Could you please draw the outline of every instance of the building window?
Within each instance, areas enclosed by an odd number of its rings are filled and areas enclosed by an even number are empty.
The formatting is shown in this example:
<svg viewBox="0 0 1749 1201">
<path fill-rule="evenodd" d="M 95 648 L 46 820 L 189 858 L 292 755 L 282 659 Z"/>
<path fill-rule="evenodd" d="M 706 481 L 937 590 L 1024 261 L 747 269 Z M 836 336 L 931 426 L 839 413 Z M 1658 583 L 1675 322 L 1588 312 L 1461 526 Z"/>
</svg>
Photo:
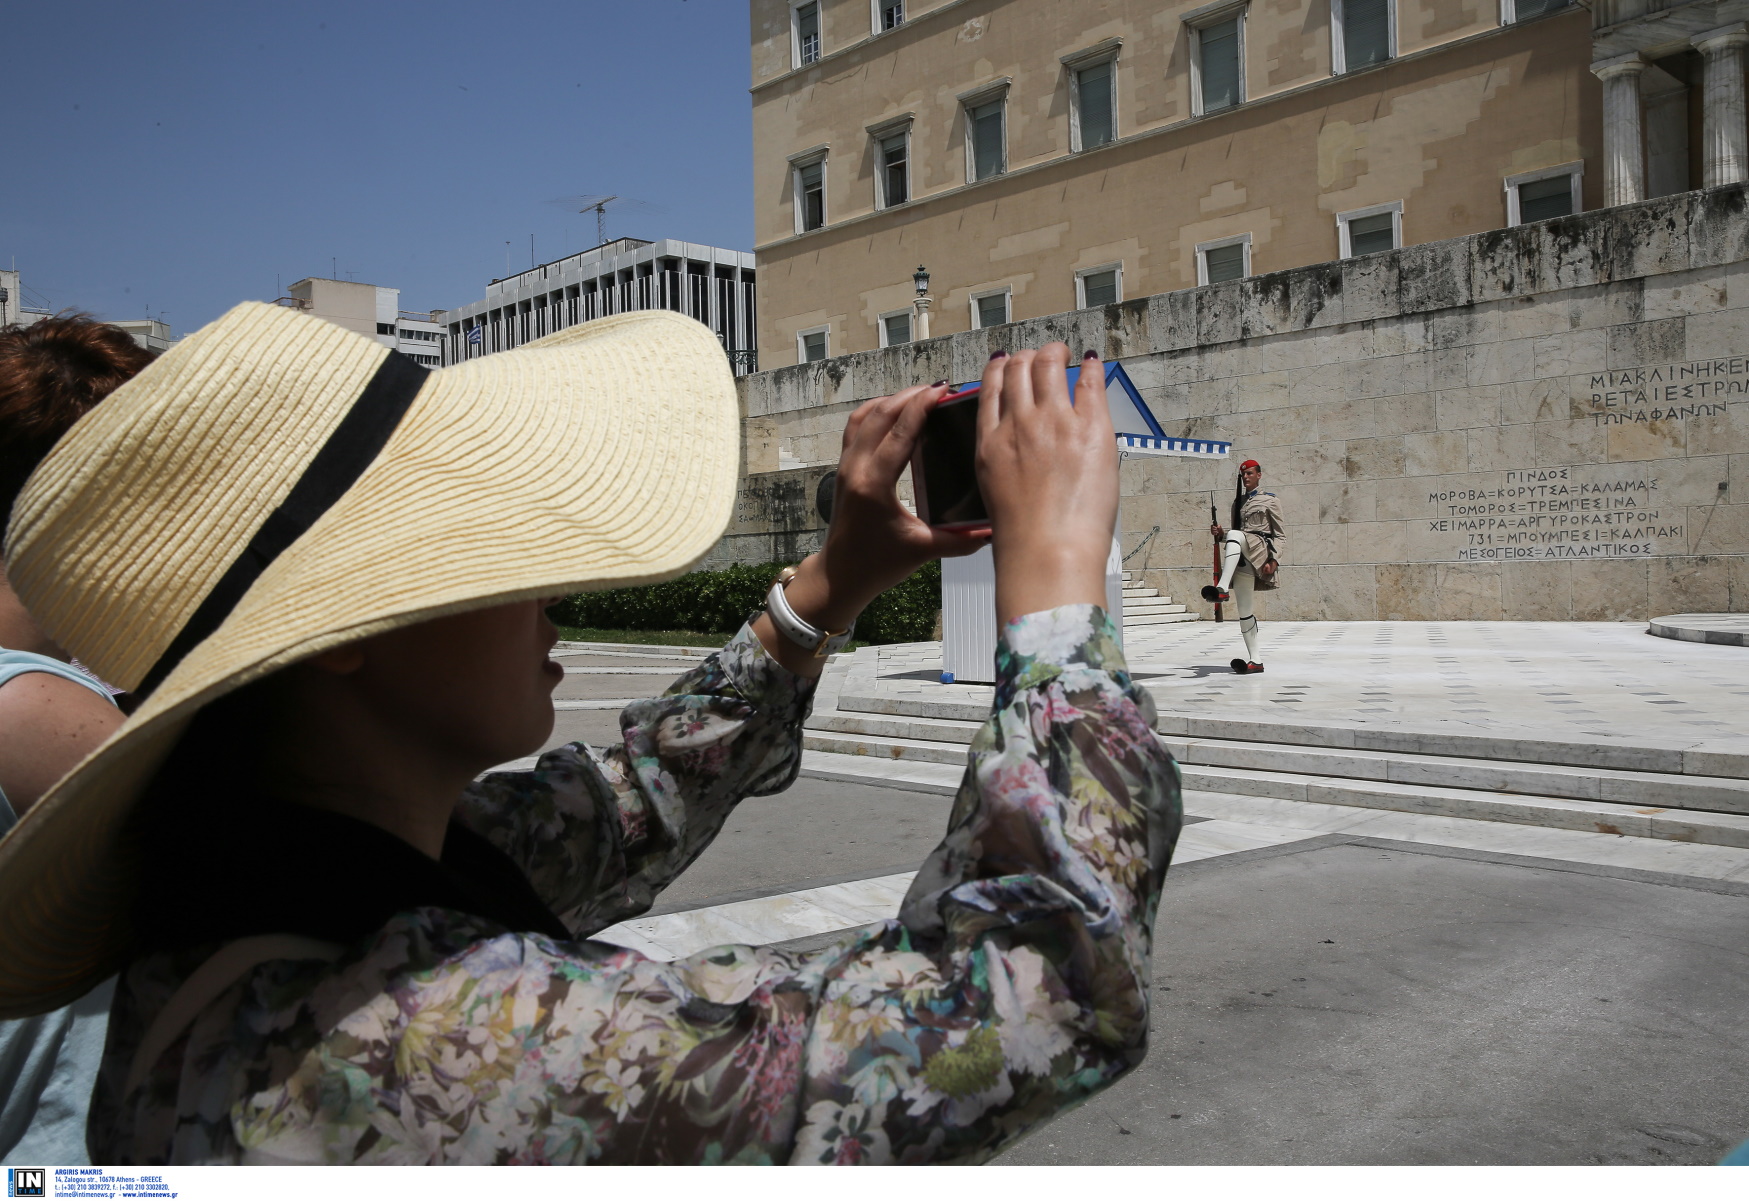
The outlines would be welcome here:
<svg viewBox="0 0 1749 1201">
<path fill-rule="evenodd" d="M 1334 74 L 1342 74 L 1386 61 L 1395 56 L 1395 0 L 1331 0 L 1332 16 L 1332 69 Z"/>
<path fill-rule="evenodd" d="M 825 223 L 825 194 L 824 158 L 817 158 L 794 165 L 794 183 L 797 233 L 820 229 Z"/>
<path fill-rule="evenodd" d="M 1584 164 L 1580 161 L 1511 176 L 1505 180 L 1507 224 L 1514 225 L 1565 216 L 1581 211 L 1581 188 Z"/>
<path fill-rule="evenodd" d="M 1501 0 L 1501 9 L 1500 20 L 1503 25 L 1517 23 L 1567 8 L 1572 0 Z"/>
<path fill-rule="evenodd" d="M 1246 234 L 1214 240 L 1196 245 L 1197 282 L 1199 286 L 1244 278 L 1250 275 L 1251 234 Z"/>
<path fill-rule="evenodd" d="M 1076 150 L 1084 150 L 1107 144 L 1116 139 L 1114 102 L 1115 62 L 1109 59 L 1076 70 L 1074 83 Z"/>
<path fill-rule="evenodd" d="M 967 107 L 967 121 L 971 174 L 972 181 L 990 178 L 1005 171 L 1005 96 Z"/>
<path fill-rule="evenodd" d="M 801 67 L 818 61 L 821 56 L 820 7 L 818 1 L 796 5 L 792 10 L 794 58 L 794 66 Z"/>
<path fill-rule="evenodd" d="M 972 299 L 972 312 L 974 328 L 983 329 L 1005 324 L 1010 321 L 1010 289 L 1004 288 L 1000 290 L 974 295 Z"/>
<path fill-rule="evenodd" d="M 908 162 L 909 130 L 882 137 L 878 143 L 879 164 L 877 174 L 880 190 L 879 207 L 888 207 L 909 201 Z"/>
<path fill-rule="evenodd" d="M 797 353 L 800 363 L 810 363 L 820 361 L 828 356 L 829 327 L 823 326 L 797 332 Z"/>
<path fill-rule="evenodd" d="M 872 9 L 872 18 L 873 32 L 878 33 L 896 28 L 905 21 L 905 9 L 902 0 L 873 0 Z"/>
<path fill-rule="evenodd" d="M 912 310 L 905 309 L 883 314 L 879 318 L 880 346 L 885 347 L 903 345 L 912 341 Z"/>
<path fill-rule="evenodd" d="M 1243 42 L 1245 9 L 1242 5 L 1222 4 L 1213 11 L 1197 10 L 1205 15 L 1191 23 L 1192 43 L 1192 102 L 1194 115 L 1212 113 L 1244 102 Z"/>
<path fill-rule="evenodd" d="M 380 335 L 395 335 L 395 328 L 394 324 L 377 322 L 377 333 Z"/>
<path fill-rule="evenodd" d="M 1337 214 L 1340 257 L 1345 258 L 1396 249 L 1402 245 L 1401 234 L 1402 206 L 1400 201 Z"/>
<path fill-rule="evenodd" d="M 1077 308 L 1095 308 L 1117 303 L 1121 300 L 1121 264 L 1111 264 L 1081 271 L 1076 274 Z"/>
</svg>

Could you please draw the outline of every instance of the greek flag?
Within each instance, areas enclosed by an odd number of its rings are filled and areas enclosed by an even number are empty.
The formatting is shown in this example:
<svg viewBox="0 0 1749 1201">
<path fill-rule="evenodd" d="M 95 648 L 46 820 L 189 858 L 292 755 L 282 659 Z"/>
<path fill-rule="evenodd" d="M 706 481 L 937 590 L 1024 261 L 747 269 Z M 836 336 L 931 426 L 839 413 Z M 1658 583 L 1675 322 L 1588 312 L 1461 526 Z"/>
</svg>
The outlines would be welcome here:
<svg viewBox="0 0 1749 1201">
<path fill-rule="evenodd" d="M 467 334 L 467 343 L 471 345 L 478 346 L 482 344 L 482 328 L 477 326 L 470 329 Z"/>
</svg>

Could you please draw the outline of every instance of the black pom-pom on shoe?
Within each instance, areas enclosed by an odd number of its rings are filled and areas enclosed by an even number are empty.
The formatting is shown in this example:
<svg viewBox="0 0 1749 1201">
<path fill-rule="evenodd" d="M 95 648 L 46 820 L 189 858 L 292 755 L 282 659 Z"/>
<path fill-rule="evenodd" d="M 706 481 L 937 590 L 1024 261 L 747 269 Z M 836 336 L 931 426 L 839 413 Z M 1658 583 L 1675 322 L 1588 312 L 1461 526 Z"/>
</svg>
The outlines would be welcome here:
<svg viewBox="0 0 1749 1201">
<path fill-rule="evenodd" d="M 1254 674 L 1264 672 L 1264 667 L 1261 663 L 1251 662 L 1241 658 L 1236 658 L 1231 661 L 1232 670 L 1238 674 Z"/>
<path fill-rule="evenodd" d="M 1231 599 L 1231 593 L 1212 584 L 1203 586 L 1201 590 L 1201 595 L 1204 600 L 1214 603 L 1223 603 Z"/>
</svg>

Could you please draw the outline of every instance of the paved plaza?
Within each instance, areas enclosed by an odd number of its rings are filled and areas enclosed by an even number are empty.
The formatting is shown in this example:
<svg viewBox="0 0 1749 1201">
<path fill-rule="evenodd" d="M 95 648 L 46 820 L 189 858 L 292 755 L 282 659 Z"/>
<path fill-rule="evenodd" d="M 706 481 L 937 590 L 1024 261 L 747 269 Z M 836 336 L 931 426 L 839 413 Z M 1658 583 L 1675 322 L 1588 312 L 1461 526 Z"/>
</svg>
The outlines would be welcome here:
<svg viewBox="0 0 1749 1201">
<path fill-rule="evenodd" d="M 1266 623 L 1263 677 L 1231 675 L 1238 628 L 1204 621 L 1126 631 L 1131 670 L 1156 699 L 1163 738 L 1184 763 L 1187 820 L 1159 915 L 1153 1050 L 1142 1068 L 1110 1091 L 1009 1150 L 1005 1163 L 1709 1163 L 1749 1130 L 1749 941 L 1749 792 L 1725 771 L 1749 763 L 1743 712 L 1749 649 L 1648 636 L 1642 623 Z M 834 659 L 817 697 L 801 779 L 782 795 L 746 800 L 702 857 L 646 914 L 601 935 L 663 959 L 734 941 L 807 947 L 894 913 L 917 865 L 941 835 L 988 686 L 941 683 L 938 644 L 866 648 Z M 692 648 L 568 646 L 556 653 L 567 668 L 553 741 L 615 739 L 620 705 L 660 690 L 703 653 Z"/>
<path fill-rule="evenodd" d="M 1149 688 L 1161 712 L 1375 726 L 1407 725 L 1520 735 L 1533 730 L 1550 737 L 1613 740 L 1639 745 L 1718 743 L 1749 750 L 1749 727 L 1741 718 L 1749 698 L 1749 656 L 1732 647 L 1690 644 L 1648 636 L 1644 623 L 1530 622 L 1263 622 L 1259 648 L 1267 670 L 1257 676 L 1236 677 L 1228 662 L 1244 652 L 1236 622 L 1203 622 L 1125 630 L 1126 653 L 1132 673 Z M 880 688 L 893 695 L 952 697 L 988 704 L 990 689 L 939 684 L 939 644 L 881 647 Z"/>
</svg>

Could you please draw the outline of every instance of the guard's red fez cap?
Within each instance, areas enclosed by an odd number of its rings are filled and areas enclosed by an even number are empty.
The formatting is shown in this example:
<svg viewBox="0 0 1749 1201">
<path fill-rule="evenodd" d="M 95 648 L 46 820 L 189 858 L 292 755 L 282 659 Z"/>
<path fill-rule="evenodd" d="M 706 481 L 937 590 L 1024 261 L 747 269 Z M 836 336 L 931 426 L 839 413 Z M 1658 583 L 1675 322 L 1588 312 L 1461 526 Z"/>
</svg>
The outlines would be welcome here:
<svg viewBox="0 0 1749 1201">
<path fill-rule="evenodd" d="M 1240 466 L 1240 470 L 1255 467 L 1261 469 L 1261 464 L 1252 458 L 1243 462 Z"/>
</svg>

